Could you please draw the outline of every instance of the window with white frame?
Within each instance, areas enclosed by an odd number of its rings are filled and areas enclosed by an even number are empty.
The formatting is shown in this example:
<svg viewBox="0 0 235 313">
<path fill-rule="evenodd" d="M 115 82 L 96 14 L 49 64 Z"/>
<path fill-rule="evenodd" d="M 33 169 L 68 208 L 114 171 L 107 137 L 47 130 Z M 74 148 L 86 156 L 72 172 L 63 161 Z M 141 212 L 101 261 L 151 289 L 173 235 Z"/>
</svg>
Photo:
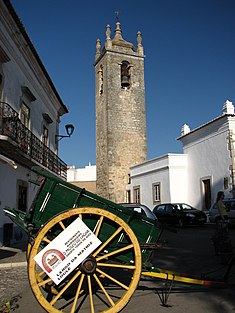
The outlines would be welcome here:
<svg viewBox="0 0 235 313">
<path fill-rule="evenodd" d="M 132 191 L 128 190 L 126 192 L 126 201 L 127 203 L 131 203 L 131 192 Z"/>
<path fill-rule="evenodd" d="M 3 90 L 4 76 L 3 68 L 3 64 L 9 62 L 10 60 L 10 59 L 6 53 L 0 45 L 0 101 L 1 99 Z"/>
<path fill-rule="evenodd" d="M 48 143 L 48 128 L 44 125 L 43 124 L 42 133 L 42 141 L 44 145 L 43 146 L 43 164 L 44 166 L 48 166 L 48 147 L 47 149 Z"/>
<path fill-rule="evenodd" d="M 133 187 L 133 199 L 135 203 L 140 203 L 140 186 L 137 186 Z"/>
<path fill-rule="evenodd" d="M 20 147 L 24 153 L 28 154 L 30 149 L 29 140 L 29 134 L 28 130 L 30 127 L 30 110 L 29 108 L 24 101 L 21 101 L 20 118 L 21 122 L 24 126 L 25 127 L 21 127 L 20 131 L 18 133 L 18 142 Z"/>
<path fill-rule="evenodd" d="M 154 187 L 152 187 L 153 191 L 153 204 L 161 203 L 161 186 L 160 182 L 156 182 L 158 183 L 154 183 L 152 186 Z"/>
<path fill-rule="evenodd" d="M 47 146 L 48 146 L 48 128 L 44 125 L 43 124 L 42 135 L 42 140 L 44 145 Z"/>
<path fill-rule="evenodd" d="M 25 127 L 29 128 L 30 112 L 29 107 L 24 103 L 26 102 L 22 101 L 21 108 L 21 112 L 20 117 L 21 121 L 24 125 Z"/>
<path fill-rule="evenodd" d="M 21 106 L 20 115 L 20 119 L 22 123 L 26 128 L 30 129 L 30 111 L 31 103 L 35 101 L 36 99 L 35 97 L 27 86 L 21 86 L 22 95 L 20 100 Z"/>
</svg>

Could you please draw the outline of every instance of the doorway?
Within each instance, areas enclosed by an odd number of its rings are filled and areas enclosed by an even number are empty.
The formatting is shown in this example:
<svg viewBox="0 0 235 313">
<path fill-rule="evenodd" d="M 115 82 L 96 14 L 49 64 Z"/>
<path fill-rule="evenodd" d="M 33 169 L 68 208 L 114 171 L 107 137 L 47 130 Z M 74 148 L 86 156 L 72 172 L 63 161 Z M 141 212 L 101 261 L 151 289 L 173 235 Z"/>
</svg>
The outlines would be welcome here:
<svg viewBox="0 0 235 313">
<path fill-rule="evenodd" d="M 18 195 L 17 199 L 18 203 L 18 207 L 17 205 L 18 210 L 25 211 L 26 213 L 27 209 L 27 194 L 28 192 L 27 183 L 21 180 L 18 180 Z"/>
<path fill-rule="evenodd" d="M 205 210 L 209 210 L 211 206 L 211 179 L 209 178 L 205 179 L 202 179 L 202 188 L 203 198 L 203 202 L 202 209 Z"/>
</svg>

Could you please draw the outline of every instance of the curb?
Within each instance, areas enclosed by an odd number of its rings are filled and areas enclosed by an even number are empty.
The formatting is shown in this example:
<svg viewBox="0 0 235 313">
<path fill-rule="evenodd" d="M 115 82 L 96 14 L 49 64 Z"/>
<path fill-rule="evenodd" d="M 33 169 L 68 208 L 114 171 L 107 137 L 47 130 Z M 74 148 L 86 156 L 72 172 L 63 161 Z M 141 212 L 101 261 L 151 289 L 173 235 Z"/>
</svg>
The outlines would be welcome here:
<svg viewBox="0 0 235 313">
<path fill-rule="evenodd" d="M 22 252 L 22 250 L 17 248 L 9 247 L 2 246 L 1 248 L 0 246 L 0 250 L 12 252 L 19 253 L 17 252 Z"/>
<path fill-rule="evenodd" d="M 20 263 L 19 259 L 17 263 L 16 259 L 14 262 L 14 257 L 12 257 L 7 261 L 9 262 L 5 262 L 1 263 L 1 258 L 0 261 L 0 270 L 3 269 L 10 269 L 22 267 L 26 267 L 27 265 L 27 261 L 21 261 Z M 1 246 L 0 249 L 0 253 L 1 251 L 8 252 L 12 252 L 16 254 L 19 253 L 24 252 L 20 249 L 15 247 Z"/>
<path fill-rule="evenodd" d="M 27 262 L 26 261 L 24 262 L 20 262 L 8 263 L 4 263 L 0 264 L 0 270 L 3 269 L 10 269 L 20 267 L 25 267 L 27 266 Z"/>
</svg>

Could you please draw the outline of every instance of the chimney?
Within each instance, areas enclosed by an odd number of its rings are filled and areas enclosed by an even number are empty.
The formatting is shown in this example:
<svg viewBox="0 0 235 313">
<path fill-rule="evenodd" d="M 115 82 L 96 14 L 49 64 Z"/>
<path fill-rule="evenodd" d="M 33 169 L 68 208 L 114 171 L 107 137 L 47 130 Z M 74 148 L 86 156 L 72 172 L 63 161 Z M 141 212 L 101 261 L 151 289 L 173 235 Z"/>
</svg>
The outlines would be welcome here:
<svg viewBox="0 0 235 313">
<path fill-rule="evenodd" d="M 190 131 L 190 127 L 186 124 L 184 124 L 181 129 L 181 136 L 188 134 Z"/>
<path fill-rule="evenodd" d="M 228 100 L 227 99 L 223 106 L 223 114 L 234 114 L 234 106 L 232 102 Z"/>
</svg>

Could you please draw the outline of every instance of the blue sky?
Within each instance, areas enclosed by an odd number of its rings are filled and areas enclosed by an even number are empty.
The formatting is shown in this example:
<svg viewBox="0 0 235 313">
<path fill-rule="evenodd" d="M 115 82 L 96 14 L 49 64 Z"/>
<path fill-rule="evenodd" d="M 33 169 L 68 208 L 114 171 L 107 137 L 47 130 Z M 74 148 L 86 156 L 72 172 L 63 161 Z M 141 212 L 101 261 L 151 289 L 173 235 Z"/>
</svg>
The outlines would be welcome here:
<svg viewBox="0 0 235 313">
<path fill-rule="evenodd" d="M 75 127 L 74 135 L 69 139 L 60 140 L 59 155 L 68 165 L 83 167 L 89 163 L 96 164 L 95 148 L 95 78 L 94 71 L 95 45 L 98 37 L 104 45 L 106 25 L 110 24 L 113 38 L 116 22 L 115 11 L 120 11 L 119 15 L 123 38 L 136 46 L 137 30 L 142 32 L 145 55 L 145 76 L 146 96 L 148 160 L 166 153 L 182 153 L 182 144 L 175 139 L 180 135 L 182 125 L 186 123 L 193 129 L 222 114 L 222 106 L 227 98 L 235 103 L 235 0 L 148 0 L 139 2 L 135 0 L 115 1 L 41 0 L 12 0 L 13 5 L 63 101 L 69 107 L 69 113 L 61 118 L 60 134 L 64 133 L 64 124 L 73 123 Z"/>
</svg>

